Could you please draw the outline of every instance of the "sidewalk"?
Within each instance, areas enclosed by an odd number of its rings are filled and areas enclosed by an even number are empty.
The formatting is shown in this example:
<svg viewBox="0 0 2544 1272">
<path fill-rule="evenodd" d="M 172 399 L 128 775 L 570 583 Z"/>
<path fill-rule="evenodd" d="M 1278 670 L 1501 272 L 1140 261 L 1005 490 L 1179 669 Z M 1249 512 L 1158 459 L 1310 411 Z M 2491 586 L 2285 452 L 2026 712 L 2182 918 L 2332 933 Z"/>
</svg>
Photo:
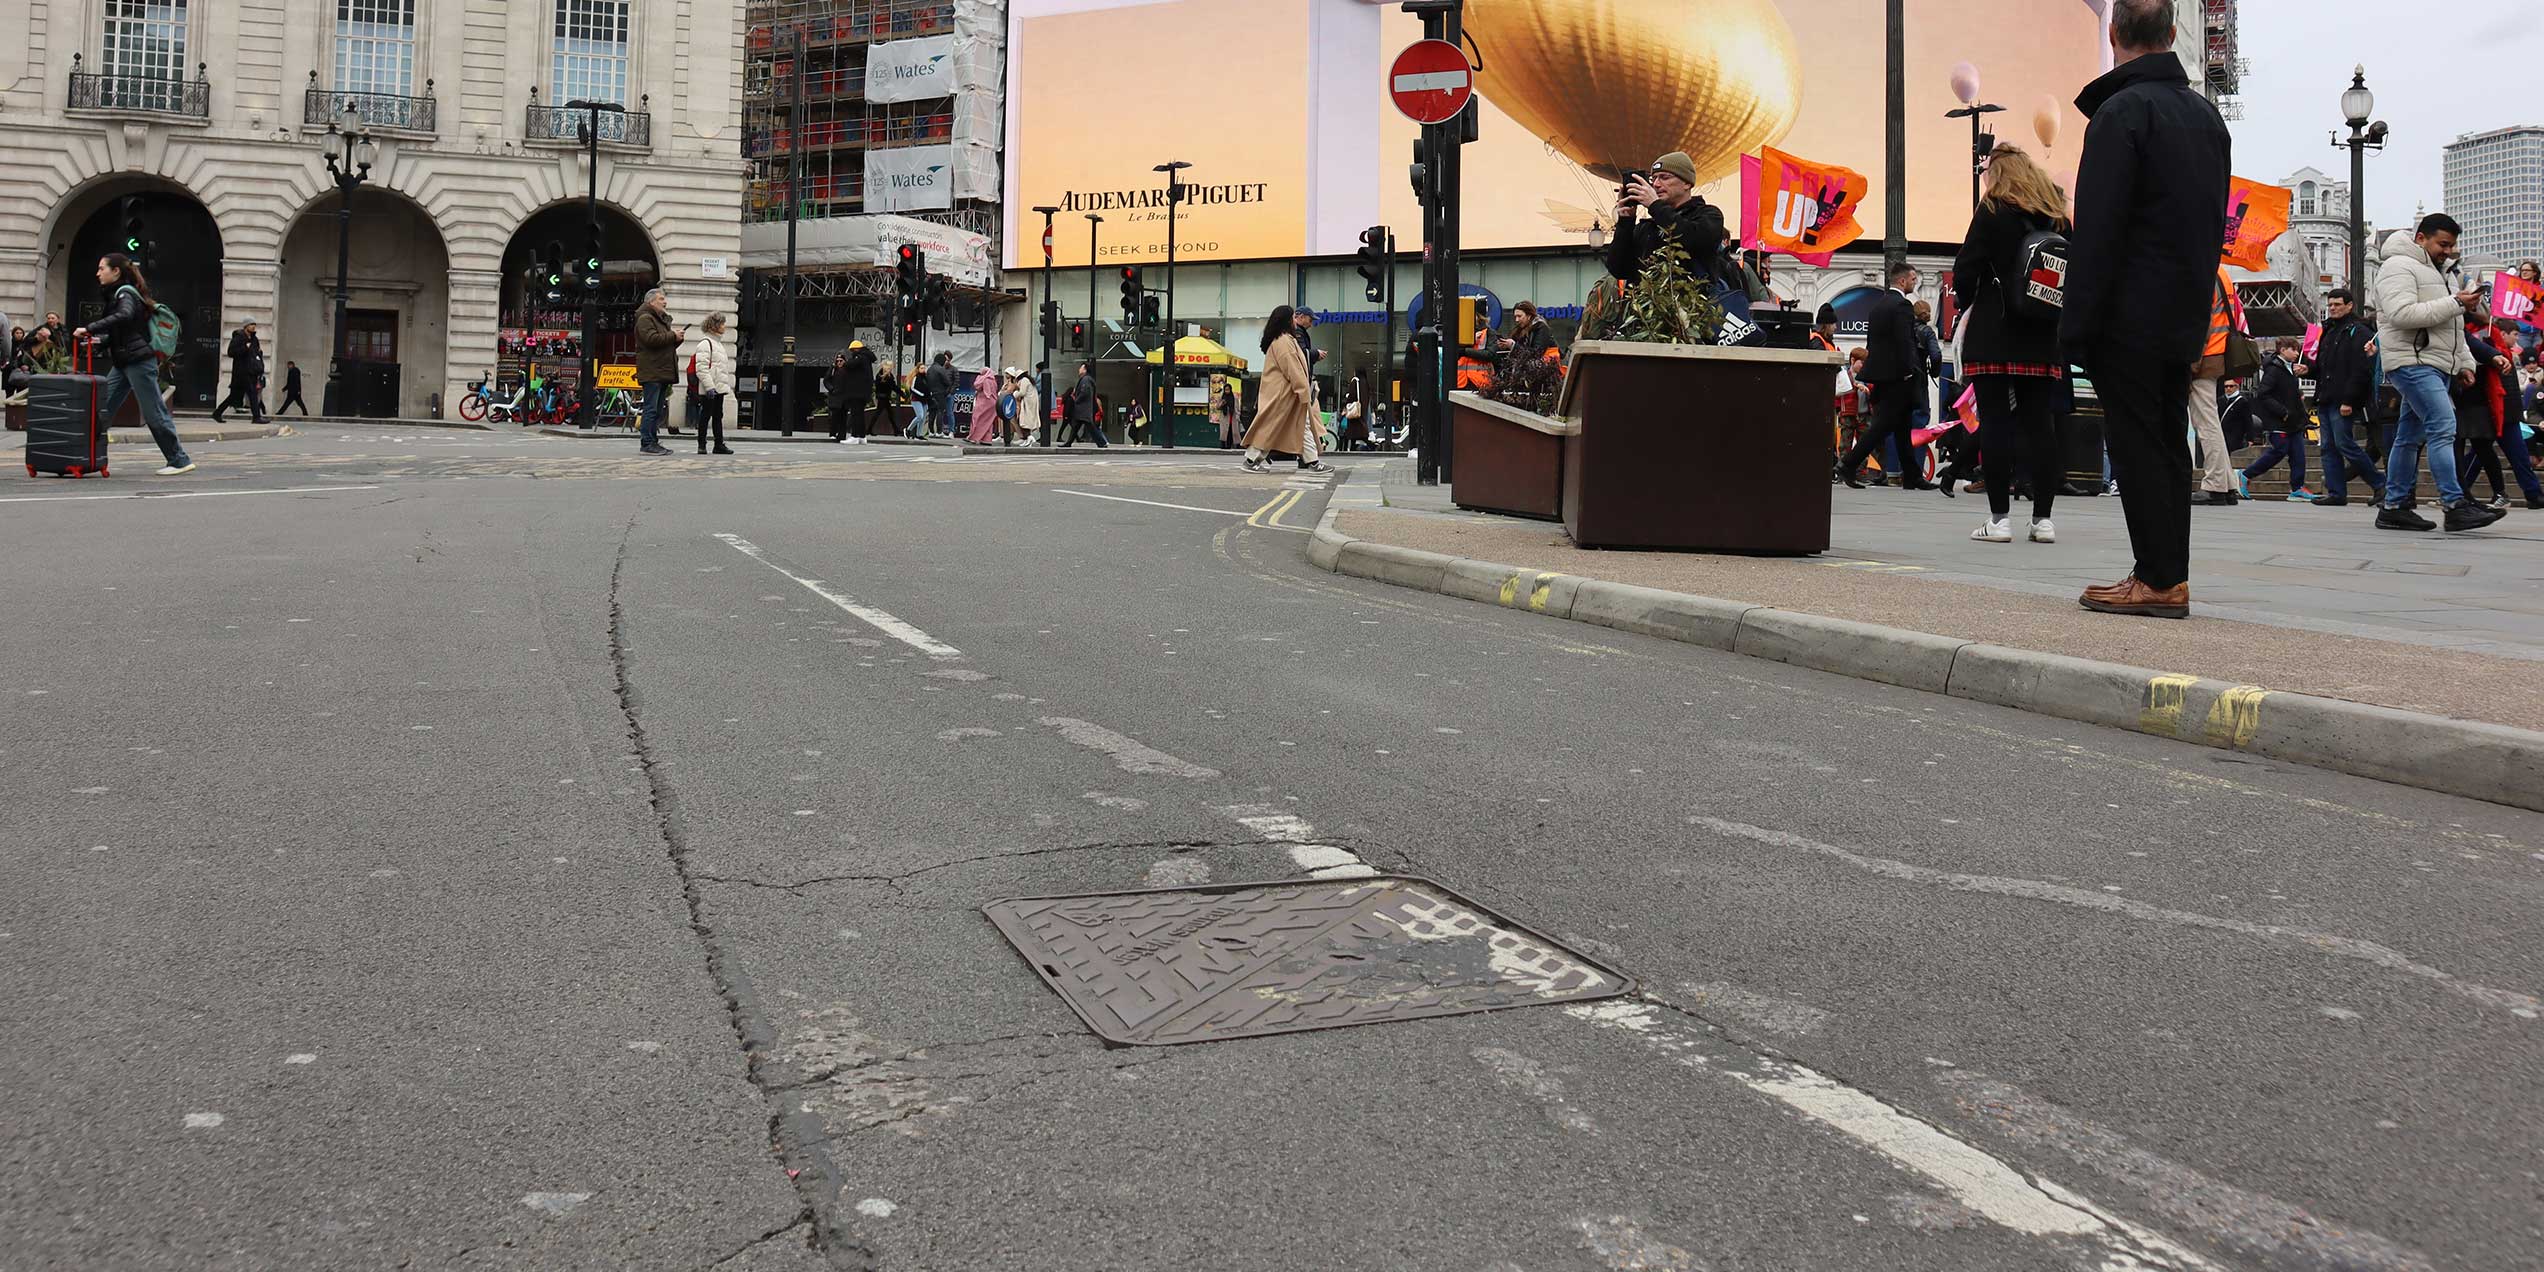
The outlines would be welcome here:
<svg viewBox="0 0 2544 1272">
<path fill-rule="evenodd" d="M 1587 552 L 1572 547 L 1557 524 L 1454 511 L 1446 487 L 1418 487 L 1410 463 L 1359 466 L 1350 496 L 1337 492 L 1335 530 L 1371 543 L 1795 611 L 2018 649 L 2192 674 L 2238 684 L 2521 728 L 2544 726 L 2544 513 L 2515 512 L 2488 531 L 2462 537 L 2373 530 L 2371 510 L 2266 502 L 2194 510 L 2194 618 L 2188 622 L 2124 619 L 2084 612 L 2074 601 L 2081 588 L 2127 574 L 2130 562 L 2117 498 L 2060 499 L 2055 510 L 2058 544 L 1982 544 L 1966 537 L 1985 513 L 1985 497 L 1837 489 L 1831 552 L 1814 558 L 1757 558 L 1665 553 Z M 1373 476 L 1383 506 L 1367 498 Z"/>
</svg>

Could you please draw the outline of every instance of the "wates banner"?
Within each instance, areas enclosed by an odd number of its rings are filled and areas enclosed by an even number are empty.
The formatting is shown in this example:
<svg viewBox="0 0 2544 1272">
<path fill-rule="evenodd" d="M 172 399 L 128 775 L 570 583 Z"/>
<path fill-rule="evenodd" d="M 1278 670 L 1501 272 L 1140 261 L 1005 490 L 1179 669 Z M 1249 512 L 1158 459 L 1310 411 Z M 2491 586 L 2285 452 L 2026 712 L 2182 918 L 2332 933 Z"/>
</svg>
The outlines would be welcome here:
<svg viewBox="0 0 2544 1272">
<path fill-rule="evenodd" d="M 2268 249 L 2288 228 L 2293 191 L 2240 177 L 2232 177 L 2227 200 L 2227 219 L 2222 251 L 2222 263 L 2252 270 L 2265 270 L 2268 266 Z"/>
<path fill-rule="evenodd" d="M 1870 187 L 1867 177 L 1842 166 L 1804 160 L 1771 147 L 1763 147 L 1760 156 L 1742 159 L 1742 242 L 1746 248 L 1782 253 L 1818 267 L 1828 265 L 1835 250 L 1855 241 L 1864 231 L 1854 216 Z"/>
<path fill-rule="evenodd" d="M 954 148 L 949 144 L 906 148 L 869 150 L 866 156 L 864 208 L 867 213 L 949 209 L 953 202 L 952 162 Z"/>
<path fill-rule="evenodd" d="M 876 44 L 869 46 L 865 92 L 869 102 L 892 103 L 943 98 L 955 93 L 955 37 L 948 35 Z"/>
</svg>

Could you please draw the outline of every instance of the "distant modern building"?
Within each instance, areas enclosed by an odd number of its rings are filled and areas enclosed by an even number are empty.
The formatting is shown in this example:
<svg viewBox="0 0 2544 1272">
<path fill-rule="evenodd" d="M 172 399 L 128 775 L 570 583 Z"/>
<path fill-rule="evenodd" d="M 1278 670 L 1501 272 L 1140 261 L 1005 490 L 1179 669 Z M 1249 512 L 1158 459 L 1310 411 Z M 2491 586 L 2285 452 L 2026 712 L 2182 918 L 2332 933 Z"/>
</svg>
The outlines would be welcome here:
<svg viewBox="0 0 2544 1272">
<path fill-rule="evenodd" d="M 2509 263 L 2544 258 L 2544 126 L 2523 125 L 2463 136 L 2444 148 L 2445 209 L 2464 227 L 2463 244 L 2467 252 Z"/>
</svg>

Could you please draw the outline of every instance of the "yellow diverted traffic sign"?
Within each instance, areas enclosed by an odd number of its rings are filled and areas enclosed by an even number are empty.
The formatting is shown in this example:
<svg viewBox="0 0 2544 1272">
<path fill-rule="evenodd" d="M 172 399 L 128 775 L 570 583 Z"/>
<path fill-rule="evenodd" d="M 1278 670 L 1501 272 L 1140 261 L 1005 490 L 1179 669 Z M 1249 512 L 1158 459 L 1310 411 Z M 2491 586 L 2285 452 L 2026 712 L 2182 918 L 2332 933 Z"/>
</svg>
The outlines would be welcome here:
<svg viewBox="0 0 2544 1272">
<path fill-rule="evenodd" d="M 600 389 L 637 390 L 639 386 L 636 368 L 631 364 L 601 364 L 597 370 L 596 387 Z"/>
</svg>

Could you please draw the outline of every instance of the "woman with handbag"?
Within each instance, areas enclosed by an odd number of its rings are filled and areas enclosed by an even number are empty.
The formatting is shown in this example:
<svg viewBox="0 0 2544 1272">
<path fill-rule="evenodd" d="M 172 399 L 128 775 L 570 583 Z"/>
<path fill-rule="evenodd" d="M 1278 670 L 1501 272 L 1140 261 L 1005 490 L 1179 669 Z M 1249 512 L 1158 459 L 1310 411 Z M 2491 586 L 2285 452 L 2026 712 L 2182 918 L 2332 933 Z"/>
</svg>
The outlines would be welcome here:
<svg viewBox="0 0 2544 1272">
<path fill-rule="evenodd" d="M 2026 461 L 2032 507 L 2028 538 L 2044 544 L 2056 541 L 2050 512 L 2063 478 L 2063 452 L 2053 408 L 2067 365 L 2058 347 L 2056 310 L 2044 315 L 2017 293 L 2028 279 L 2025 241 L 2037 233 L 2065 233 L 2070 225 L 2067 193 L 2018 146 L 1999 146 L 1990 158 L 1984 194 L 1954 265 L 1950 283 L 1964 314 L 1962 379 L 1973 388 L 1980 427 L 1979 451 L 1990 506 L 1989 519 L 1970 536 L 1977 541 L 2003 543 L 2013 540 L 2009 522 L 2016 456 Z"/>
<path fill-rule="evenodd" d="M 724 423 L 727 404 L 735 388 L 734 353 L 722 338 L 727 325 L 724 316 L 718 314 L 709 316 L 701 325 L 702 334 L 692 353 L 691 366 L 697 390 L 697 406 L 694 418 L 699 454 L 709 453 L 711 429 L 713 436 L 712 454 L 727 455 L 735 453 L 725 444 Z"/>
</svg>

